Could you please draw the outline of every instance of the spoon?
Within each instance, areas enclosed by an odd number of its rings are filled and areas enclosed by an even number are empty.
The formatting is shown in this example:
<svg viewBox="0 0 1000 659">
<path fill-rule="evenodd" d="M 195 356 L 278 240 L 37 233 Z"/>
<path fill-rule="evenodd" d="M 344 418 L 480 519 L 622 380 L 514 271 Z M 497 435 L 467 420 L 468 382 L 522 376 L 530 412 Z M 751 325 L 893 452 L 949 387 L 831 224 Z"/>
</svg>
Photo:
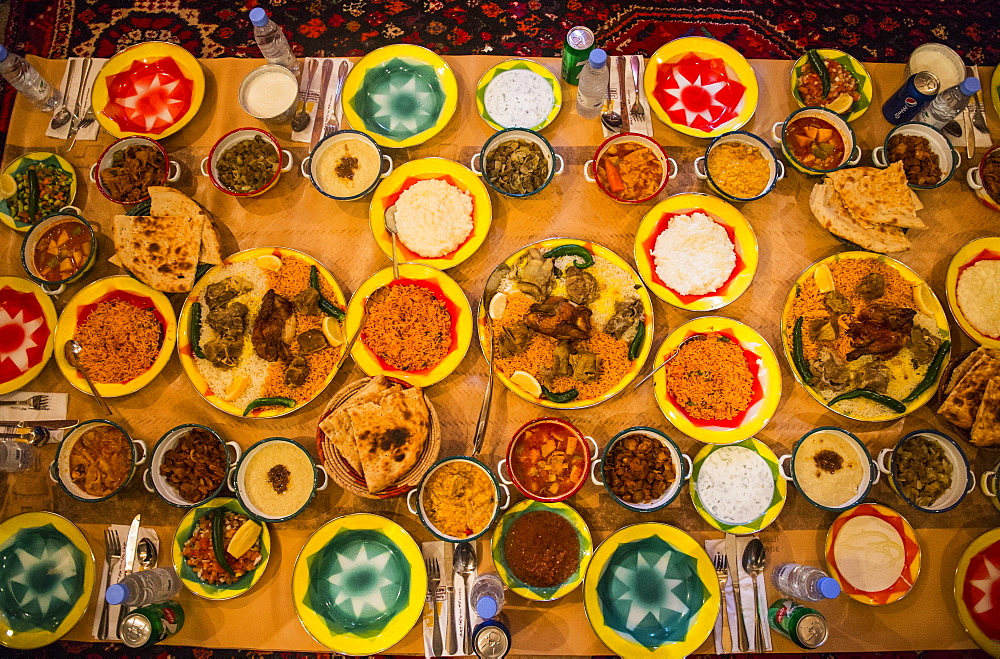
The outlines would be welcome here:
<svg viewBox="0 0 1000 659">
<path fill-rule="evenodd" d="M 30 444 L 34 446 L 42 446 L 51 436 L 50 431 L 46 428 L 40 426 L 36 426 L 31 428 L 28 433 L 0 433 L 0 439 L 16 439 Z"/>
<path fill-rule="evenodd" d="M 611 99 L 611 84 L 609 75 L 605 105 L 606 109 L 601 113 L 601 123 L 609 130 L 615 133 L 619 132 L 622 125 L 622 118 L 620 114 L 613 109 L 613 102 Z"/>
<path fill-rule="evenodd" d="M 112 415 L 113 413 L 96 388 L 91 379 L 86 369 L 81 366 L 79 357 L 82 352 L 82 347 L 76 340 L 69 340 L 64 345 L 64 356 L 69 365 L 81 372 L 91 391 L 106 414 Z"/>
<path fill-rule="evenodd" d="M 148 538 L 143 538 L 139 543 L 137 548 L 138 558 L 140 564 L 143 570 L 146 570 L 156 566 L 158 554 L 156 547 Z"/>
<path fill-rule="evenodd" d="M 50 123 L 50 127 L 54 130 L 62 127 L 73 117 L 67 107 L 67 97 L 64 91 L 59 110 L 53 116 Z M 70 59 L 66 85 L 68 91 L 72 79 L 77 59 Z"/>
<path fill-rule="evenodd" d="M 469 585 L 469 579 L 475 572 L 477 560 L 474 545 L 468 542 L 459 542 L 455 548 L 453 555 L 453 573 L 462 577 L 465 602 L 463 607 L 464 611 L 464 633 L 465 646 L 462 652 L 467 655 L 473 654 L 471 639 L 471 617 Z"/>
<path fill-rule="evenodd" d="M 763 652 L 764 640 L 764 633 L 761 625 L 759 596 L 757 576 L 762 573 L 766 562 L 766 550 L 761 540 L 755 537 L 746 545 L 742 559 L 742 565 L 746 573 L 751 576 L 754 594 L 755 642 L 754 648 L 756 652 Z"/>
<path fill-rule="evenodd" d="M 396 206 L 392 205 L 384 212 L 384 218 L 386 230 L 391 234 L 392 242 L 392 256 L 393 280 L 399 279 L 399 274 L 397 260 L 397 227 L 395 218 L 396 210 Z"/>
<path fill-rule="evenodd" d="M 679 354 L 682 347 L 689 342 L 696 339 L 703 338 L 703 335 L 695 334 L 683 340 L 674 351 L 674 352 L 655 368 L 632 387 L 633 389 L 637 389 L 657 372 L 674 359 Z"/>
<path fill-rule="evenodd" d="M 369 315 L 369 305 L 378 301 L 388 295 L 389 291 L 388 286 L 382 286 L 371 293 L 366 299 L 363 306 L 363 313 L 358 327 L 346 345 L 332 371 L 337 372 L 351 352 L 353 346 L 359 337 L 367 322 Z"/>
<path fill-rule="evenodd" d="M 298 132 L 303 130 L 309 125 L 309 115 L 306 109 L 308 102 L 308 98 L 314 75 L 318 65 L 318 59 L 312 59 L 309 63 L 301 96 L 297 110 L 291 121 L 291 126 L 294 132 Z"/>
</svg>

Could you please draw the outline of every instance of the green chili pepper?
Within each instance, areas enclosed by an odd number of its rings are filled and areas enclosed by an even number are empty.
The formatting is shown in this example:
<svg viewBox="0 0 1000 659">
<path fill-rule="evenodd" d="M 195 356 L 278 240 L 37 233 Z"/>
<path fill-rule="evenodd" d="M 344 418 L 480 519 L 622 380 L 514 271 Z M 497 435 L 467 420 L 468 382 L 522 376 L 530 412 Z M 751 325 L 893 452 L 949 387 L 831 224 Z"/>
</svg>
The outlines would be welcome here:
<svg viewBox="0 0 1000 659">
<path fill-rule="evenodd" d="M 36 222 L 38 209 L 39 197 L 39 185 L 37 173 L 33 167 L 27 171 L 27 177 L 29 185 L 28 214 L 28 222 L 32 224 Z"/>
<path fill-rule="evenodd" d="M 902 399 L 902 403 L 909 403 L 914 401 L 929 388 L 931 387 L 936 380 L 939 373 L 945 357 L 951 345 L 951 341 L 945 340 L 939 347 L 922 381 L 916 386 L 912 392 Z"/>
<path fill-rule="evenodd" d="M 898 413 L 905 413 L 908 407 L 903 403 L 896 399 L 873 391 L 868 389 L 861 388 L 850 391 L 840 395 L 829 401 L 828 406 L 830 407 L 839 402 L 856 398 L 865 398 L 881 404 Z"/>
<path fill-rule="evenodd" d="M 197 281 L 215 265 L 208 263 L 200 263 L 196 266 L 195 277 L 195 281 Z"/>
<path fill-rule="evenodd" d="M 646 330 L 644 322 L 640 319 L 635 336 L 631 342 L 629 347 L 628 356 L 629 360 L 633 361 L 637 359 L 641 351 L 646 334 Z"/>
<path fill-rule="evenodd" d="M 247 406 L 242 415 L 245 417 L 256 408 L 268 406 L 282 406 L 288 408 L 294 407 L 297 402 L 293 399 L 285 397 L 262 397 L 254 400 Z"/>
<path fill-rule="evenodd" d="M 818 51 L 814 49 L 807 50 L 807 57 L 810 64 L 816 72 L 820 79 L 822 87 L 822 97 L 825 101 L 830 90 L 831 83 L 828 70 L 824 60 Z"/>
<path fill-rule="evenodd" d="M 579 396 L 579 391 L 575 388 L 562 392 L 553 392 L 551 391 L 543 385 L 541 388 L 543 396 L 550 401 L 557 403 L 567 403 L 575 399 Z"/>
<path fill-rule="evenodd" d="M 575 266 L 579 269 L 584 269 L 593 265 L 594 261 L 593 255 L 585 248 L 579 245 L 571 244 L 566 244 L 557 247 L 543 254 L 543 258 L 558 258 L 564 256 L 573 256 L 580 260 L 575 260 Z"/>
<path fill-rule="evenodd" d="M 201 359 L 206 359 L 205 355 L 200 345 L 201 306 L 199 302 L 194 302 L 191 306 L 189 333 L 192 351 L 195 356 Z"/>
<path fill-rule="evenodd" d="M 802 328 L 805 317 L 799 317 L 796 321 L 793 328 L 793 349 L 792 354 L 794 366 L 806 384 L 811 384 L 814 378 L 807 360 L 806 361 L 804 354 Z"/>
<path fill-rule="evenodd" d="M 226 557 L 225 538 L 225 514 L 226 510 L 223 508 L 216 508 L 212 514 L 212 542 L 215 559 L 219 564 L 230 576 L 234 576 L 234 572 L 232 567 Z"/>
<path fill-rule="evenodd" d="M 323 295 L 319 283 L 318 268 L 314 265 L 310 267 L 309 283 L 311 287 L 319 293 L 318 306 L 323 312 L 339 321 L 343 321 L 346 317 L 346 313 L 328 300 Z"/>
</svg>

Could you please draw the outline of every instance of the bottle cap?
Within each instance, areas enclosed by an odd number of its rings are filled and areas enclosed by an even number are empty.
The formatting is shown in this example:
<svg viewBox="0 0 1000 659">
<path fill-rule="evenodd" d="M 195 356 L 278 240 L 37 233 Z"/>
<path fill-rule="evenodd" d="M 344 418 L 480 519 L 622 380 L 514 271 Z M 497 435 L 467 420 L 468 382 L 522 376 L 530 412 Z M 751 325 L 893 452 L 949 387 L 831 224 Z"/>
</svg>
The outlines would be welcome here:
<svg viewBox="0 0 1000 659">
<path fill-rule="evenodd" d="M 498 608 L 496 600 L 491 595 L 485 595 L 477 601 L 475 606 L 476 611 L 480 618 L 489 619 L 495 616 L 498 612 Z"/>
<path fill-rule="evenodd" d="M 8 51 L 5 46 L 1 45 L 0 46 L 0 61 L 4 61 L 7 59 L 8 55 Z"/>
<path fill-rule="evenodd" d="M 265 26 L 270 21 L 264 9 L 260 7 L 254 7 L 249 13 L 249 17 L 253 25 L 259 27 Z"/>
<path fill-rule="evenodd" d="M 968 97 L 981 90 L 981 84 L 978 78 L 974 77 L 969 77 L 960 83 L 959 87 L 962 93 Z"/>
<path fill-rule="evenodd" d="M 129 591 L 126 585 L 119 583 L 108 586 L 105 595 L 106 602 L 111 605 L 119 605 L 128 597 Z"/>
<path fill-rule="evenodd" d="M 589 56 L 589 63 L 594 68 L 601 68 L 606 65 L 607 57 L 606 52 L 602 49 L 594 49 Z"/>
<path fill-rule="evenodd" d="M 823 577 L 817 581 L 817 587 L 825 599 L 834 599 L 840 595 L 841 591 L 841 586 L 836 580 L 831 577 Z"/>
</svg>

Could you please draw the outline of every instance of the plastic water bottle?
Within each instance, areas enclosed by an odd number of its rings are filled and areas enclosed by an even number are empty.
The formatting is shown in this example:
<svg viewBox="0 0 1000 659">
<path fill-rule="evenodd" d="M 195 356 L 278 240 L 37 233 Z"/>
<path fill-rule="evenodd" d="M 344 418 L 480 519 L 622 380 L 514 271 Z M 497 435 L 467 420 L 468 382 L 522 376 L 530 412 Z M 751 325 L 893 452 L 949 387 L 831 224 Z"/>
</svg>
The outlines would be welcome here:
<svg viewBox="0 0 1000 659">
<path fill-rule="evenodd" d="M 37 452 L 34 446 L 26 442 L 9 439 L 7 440 L 0 440 L 0 472 L 6 472 L 10 473 L 24 471 L 30 468 L 34 465 Z"/>
<path fill-rule="evenodd" d="M 840 595 L 841 587 L 837 581 L 818 568 L 811 566 L 792 563 L 784 563 L 775 567 L 772 574 L 773 585 L 782 592 L 792 597 L 809 602 L 816 602 L 826 599 L 833 599 Z"/>
<path fill-rule="evenodd" d="M 107 588 L 105 596 L 107 603 L 112 605 L 141 606 L 165 601 L 175 596 L 181 588 L 181 582 L 173 567 L 160 567 L 158 568 L 134 572 L 123 578 L 121 582 L 112 585 Z"/>
<path fill-rule="evenodd" d="M 587 64 L 580 73 L 577 100 L 577 112 L 583 119 L 593 119 L 598 117 L 606 94 L 609 77 L 609 69 L 607 65 L 607 53 L 601 49 L 594 49 L 590 54 Z"/>
<path fill-rule="evenodd" d="M 44 112 L 52 112 L 60 103 L 62 99 L 62 93 L 48 82 L 35 68 L 20 56 L 9 52 L 4 46 L 0 45 L 0 73 L 6 81 L 40 110 Z"/>
<path fill-rule="evenodd" d="M 981 84 L 977 77 L 968 77 L 962 82 L 939 93 L 917 117 L 914 121 L 925 123 L 940 129 L 965 110 L 971 97 L 981 89 Z"/>
<path fill-rule="evenodd" d="M 249 13 L 249 17 L 254 27 L 254 37 L 264 58 L 271 64 L 280 65 L 290 70 L 298 76 L 300 72 L 300 67 L 281 28 L 268 17 L 264 9 L 260 7 L 254 7 Z"/>
<path fill-rule="evenodd" d="M 504 605 L 504 585 L 498 575 L 491 573 L 485 573 L 478 576 L 470 591 L 470 599 L 473 608 L 481 619 L 485 620 L 494 618 L 499 615 Z"/>
</svg>

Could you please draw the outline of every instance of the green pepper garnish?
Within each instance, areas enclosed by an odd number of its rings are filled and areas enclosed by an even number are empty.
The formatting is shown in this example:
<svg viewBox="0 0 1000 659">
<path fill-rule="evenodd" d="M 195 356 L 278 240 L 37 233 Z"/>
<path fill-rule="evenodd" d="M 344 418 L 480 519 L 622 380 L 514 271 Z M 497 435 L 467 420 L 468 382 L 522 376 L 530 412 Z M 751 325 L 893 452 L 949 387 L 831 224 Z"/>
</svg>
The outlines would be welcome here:
<svg viewBox="0 0 1000 659">
<path fill-rule="evenodd" d="M 593 265 L 594 261 L 593 255 L 585 248 L 579 245 L 571 244 L 566 244 L 557 247 L 543 254 L 543 258 L 558 258 L 564 256 L 571 256 L 576 257 L 575 266 L 579 269 L 584 269 Z"/>
<path fill-rule="evenodd" d="M 541 387 L 543 396 L 547 399 L 556 403 L 567 403 L 575 399 L 579 396 L 579 391 L 575 388 L 562 392 L 553 392 L 543 385 Z"/>
<path fill-rule="evenodd" d="M 226 510 L 223 508 L 216 508 L 212 513 L 212 542 L 215 559 L 228 575 L 235 576 L 233 569 L 226 556 L 225 539 L 225 514 Z"/>
<path fill-rule="evenodd" d="M 816 49 L 811 49 L 807 51 L 808 61 L 819 77 L 822 85 L 822 99 L 825 101 L 830 90 L 831 83 L 827 67 L 823 58 Z"/>
<path fill-rule="evenodd" d="M 916 386 L 912 392 L 902 399 L 902 403 L 909 403 L 914 401 L 931 386 L 936 380 L 939 373 L 945 357 L 951 345 L 951 341 L 945 340 L 939 347 L 922 381 Z"/>
<path fill-rule="evenodd" d="M 280 406 L 288 408 L 294 407 L 297 403 L 294 399 L 283 397 L 263 397 L 251 401 L 243 412 L 242 416 L 246 417 L 250 412 L 259 407 L 272 406 Z"/>
<path fill-rule="evenodd" d="M 856 398 L 865 398 L 885 406 L 895 412 L 902 414 L 907 411 L 907 406 L 903 403 L 896 399 L 873 391 L 868 389 L 861 388 L 847 392 L 836 397 L 829 401 L 828 406 L 830 407 L 839 402 Z"/>
<path fill-rule="evenodd" d="M 793 328 L 793 352 L 792 350 L 793 363 L 806 385 L 812 383 L 814 376 L 808 363 L 804 355 L 802 325 L 803 327 L 804 317 L 799 317 L 796 321 Z"/>
<path fill-rule="evenodd" d="M 637 359 L 641 351 L 646 334 L 646 330 L 645 325 L 642 319 L 640 319 L 636 333 L 631 342 L 629 347 L 628 356 L 629 360 L 633 361 Z"/>
<path fill-rule="evenodd" d="M 323 312 L 339 321 L 343 321 L 346 317 L 346 313 L 323 296 L 320 286 L 317 267 L 314 265 L 310 267 L 309 283 L 311 287 L 319 293 L 319 299 L 317 303 L 319 307 Z"/>
<path fill-rule="evenodd" d="M 206 359 L 205 355 L 200 345 L 201 306 L 199 302 L 194 302 L 191 306 L 191 310 L 189 332 L 191 347 L 193 354 L 200 359 Z"/>
<path fill-rule="evenodd" d="M 28 212 L 28 222 L 34 224 L 37 218 L 39 199 L 39 184 L 36 170 L 33 167 L 27 170 L 27 178 L 29 185 Z"/>
</svg>

